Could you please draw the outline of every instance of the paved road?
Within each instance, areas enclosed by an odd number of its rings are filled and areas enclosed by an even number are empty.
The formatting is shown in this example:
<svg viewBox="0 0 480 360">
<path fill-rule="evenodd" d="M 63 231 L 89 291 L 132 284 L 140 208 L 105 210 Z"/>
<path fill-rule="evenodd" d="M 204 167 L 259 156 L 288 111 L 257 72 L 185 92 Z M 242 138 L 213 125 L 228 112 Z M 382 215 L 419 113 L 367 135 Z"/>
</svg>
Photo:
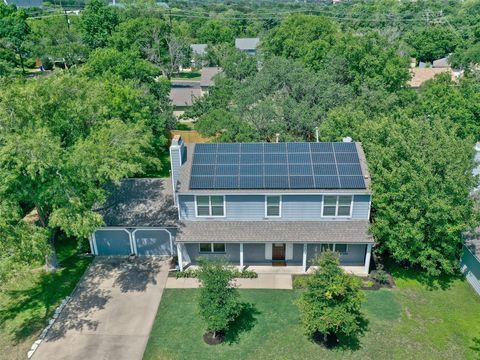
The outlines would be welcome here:
<svg viewBox="0 0 480 360">
<path fill-rule="evenodd" d="M 134 360 L 142 358 L 168 275 L 168 266 L 167 262 L 152 258 L 130 260 L 122 258 L 96 258 L 84 277 L 72 299 L 53 326 L 33 356 L 33 360 L 81 359 L 96 360 Z"/>
</svg>

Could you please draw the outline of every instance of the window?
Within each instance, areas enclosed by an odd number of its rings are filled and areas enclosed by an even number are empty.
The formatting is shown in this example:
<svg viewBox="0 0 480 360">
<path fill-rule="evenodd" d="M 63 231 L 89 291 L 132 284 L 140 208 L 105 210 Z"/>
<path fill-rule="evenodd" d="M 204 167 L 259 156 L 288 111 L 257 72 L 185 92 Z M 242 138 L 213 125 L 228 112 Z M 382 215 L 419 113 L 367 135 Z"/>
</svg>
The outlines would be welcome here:
<svg viewBox="0 0 480 360">
<path fill-rule="evenodd" d="M 352 202 L 353 196 L 351 195 L 325 195 L 323 201 L 323 215 L 321 216 L 328 217 L 350 217 L 351 215 Z"/>
<path fill-rule="evenodd" d="M 281 215 L 281 197 L 279 196 L 266 196 L 266 217 L 280 217 Z"/>
<path fill-rule="evenodd" d="M 225 253 L 225 243 L 200 243 L 199 245 L 199 249 L 200 253 Z"/>
<path fill-rule="evenodd" d="M 346 244 L 335 244 L 335 251 L 341 254 L 346 254 L 348 251 L 348 245 Z"/>
<path fill-rule="evenodd" d="M 324 252 L 328 250 L 333 251 L 333 244 L 321 244 L 321 251 Z"/>
<path fill-rule="evenodd" d="M 196 196 L 196 205 L 197 217 L 221 217 L 225 216 L 224 206 L 225 204 L 224 200 L 224 196 Z"/>
</svg>

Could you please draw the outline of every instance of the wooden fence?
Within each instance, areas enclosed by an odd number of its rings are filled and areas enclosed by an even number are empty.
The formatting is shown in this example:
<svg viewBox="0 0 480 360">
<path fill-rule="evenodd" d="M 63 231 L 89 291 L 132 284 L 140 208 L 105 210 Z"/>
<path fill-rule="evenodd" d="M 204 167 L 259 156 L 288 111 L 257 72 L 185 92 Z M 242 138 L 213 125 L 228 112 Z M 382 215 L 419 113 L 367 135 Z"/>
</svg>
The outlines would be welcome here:
<svg viewBox="0 0 480 360">
<path fill-rule="evenodd" d="M 180 135 L 184 142 L 187 143 L 204 143 L 208 142 L 212 139 L 210 138 L 204 137 L 199 134 L 196 130 L 172 130 L 170 134 L 171 138 L 172 138 L 176 135 Z"/>
</svg>

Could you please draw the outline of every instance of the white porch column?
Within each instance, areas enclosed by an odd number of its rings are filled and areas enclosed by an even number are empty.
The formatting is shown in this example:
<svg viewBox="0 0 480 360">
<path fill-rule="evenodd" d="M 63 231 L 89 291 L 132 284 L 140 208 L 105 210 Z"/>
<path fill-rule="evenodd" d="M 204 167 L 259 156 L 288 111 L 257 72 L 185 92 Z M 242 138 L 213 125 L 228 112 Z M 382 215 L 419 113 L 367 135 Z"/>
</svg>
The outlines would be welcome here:
<svg viewBox="0 0 480 360">
<path fill-rule="evenodd" d="M 302 262 L 303 272 L 306 272 L 307 268 L 307 245 L 305 242 L 303 245 L 303 253 Z"/>
<path fill-rule="evenodd" d="M 369 272 L 371 256 L 372 244 L 368 244 L 367 247 L 365 259 L 365 271 L 368 275 Z"/>
<path fill-rule="evenodd" d="M 244 262 L 244 256 L 243 247 L 243 243 L 240 243 L 240 266 L 243 270 Z"/>
<path fill-rule="evenodd" d="M 179 243 L 176 244 L 177 248 L 177 252 L 178 262 L 180 270 L 181 271 L 183 271 L 183 260 L 181 244 Z"/>
</svg>

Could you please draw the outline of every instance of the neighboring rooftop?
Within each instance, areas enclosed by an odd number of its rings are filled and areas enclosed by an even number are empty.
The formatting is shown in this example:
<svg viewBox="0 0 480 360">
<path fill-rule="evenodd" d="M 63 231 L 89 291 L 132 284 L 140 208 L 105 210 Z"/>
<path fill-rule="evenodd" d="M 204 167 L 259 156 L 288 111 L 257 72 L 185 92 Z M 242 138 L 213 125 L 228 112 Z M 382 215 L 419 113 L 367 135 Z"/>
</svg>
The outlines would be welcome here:
<svg viewBox="0 0 480 360">
<path fill-rule="evenodd" d="M 213 77 L 216 75 L 221 72 L 221 68 L 217 67 L 203 67 L 201 70 L 201 75 L 200 86 L 203 87 L 209 87 L 214 85 L 214 82 Z"/>
<path fill-rule="evenodd" d="M 187 221 L 183 223 L 176 235 L 176 241 L 181 242 L 223 242 L 227 241 L 270 242 L 274 242 L 291 241 L 301 243 L 307 242 L 332 243 L 374 243 L 373 238 L 368 232 L 369 223 L 367 219 L 363 221 L 266 221 Z"/>
<path fill-rule="evenodd" d="M 169 97 L 173 105 L 178 107 L 185 106 L 191 106 L 196 98 L 202 97 L 202 92 L 200 87 L 193 87 L 188 85 L 184 86 L 176 85 L 171 88 L 170 92 Z"/>
<path fill-rule="evenodd" d="M 3 0 L 4 4 L 6 5 L 10 5 L 14 4 L 15 5 L 19 8 L 27 8 L 38 7 L 42 7 L 42 0 Z"/>
<path fill-rule="evenodd" d="M 257 47 L 260 40 L 259 38 L 239 38 L 235 39 L 235 47 L 241 50 L 255 50 Z"/>
<path fill-rule="evenodd" d="M 448 61 L 448 57 L 444 57 L 433 61 L 432 66 L 434 68 L 449 68 L 451 67 Z"/>
<path fill-rule="evenodd" d="M 419 87 L 425 82 L 429 80 L 434 79 L 436 75 L 443 73 L 448 73 L 454 81 L 456 78 L 454 74 L 450 68 L 414 68 L 410 69 L 412 77 L 408 84 L 412 87 Z"/>
<path fill-rule="evenodd" d="M 148 179 L 139 178 L 123 180 L 118 186 L 112 184 L 106 187 L 110 194 L 103 207 L 95 209 L 103 216 L 106 226 L 146 227 L 159 226 L 174 226 L 178 217 L 178 213 L 173 203 L 172 188 L 170 179 Z"/>
<path fill-rule="evenodd" d="M 201 56 L 206 55 L 207 52 L 206 51 L 208 45 L 206 44 L 191 44 L 190 47 L 192 51 L 193 54 L 196 55 Z"/>
<path fill-rule="evenodd" d="M 205 193 L 226 190 L 235 193 L 266 193 L 271 192 L 296 193 L 351 192 L 354 188 L 356 193 L 369 193 L 370 180 L 364 152 L 360 143 L 243 143 L 241 144 L 186 144 L 186 160 L 181 169 L 177 189 L 180 193 Z"/>
</svg>

